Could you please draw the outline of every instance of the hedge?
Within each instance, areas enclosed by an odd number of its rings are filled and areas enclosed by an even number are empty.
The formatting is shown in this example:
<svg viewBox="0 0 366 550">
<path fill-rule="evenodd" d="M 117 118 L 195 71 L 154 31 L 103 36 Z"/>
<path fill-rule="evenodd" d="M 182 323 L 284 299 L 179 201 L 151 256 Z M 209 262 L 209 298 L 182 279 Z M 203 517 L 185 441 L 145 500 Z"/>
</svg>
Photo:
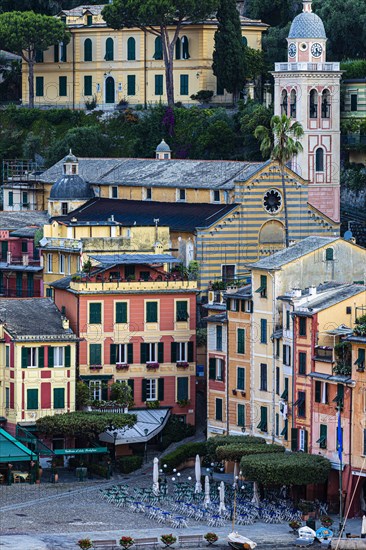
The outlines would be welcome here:
<svg viewBox="0 0 366 550">
<path fill-rule="evenodd" d="M 199 442 L 197 443 L 189 443 L 182 445 L 172 452 L 168 454 L 161 458 L 161 463 L 166 464 L 167 466 L 167 472 L 171 473 L 173 469 L 177 467 L 183 463 L 187 460 L 191 458 L 195 458 L 196 455 L 204 456 L 206 453 L 206 442 Z"/>
<path fill-rule="evenodd" d="M 240 468 L 245 478 L 252 481 L 256 481 L 265 485 L 306 485 L 316 483 L 322 483 L 326 481 L 331 469 L 331 464 L 329 460 L 321 456 L 301 453 L 289 453 L 279 454 L 264 454 L 260 456 L 246 456 L 241 459 Z"/>
<path fill-rule="evenodd" d="M 143 457 L 139 456 L 126 456 L 118 459 L 116 462 L 117 469 L 122 473 L 128 474 L 138 469 L 142 466 L 143 462 Z"/>
<path fill-rule="evenodd" d="M 285 452 L 285 448 L 282 446 L 274 444 L 261 445 L 255 444 L 242 445 L 236 444 L 229 445 L 221 446 L 216 448 L 216 454 L 217 460 L 239 461 L 243 456 L 249 455 L 271 453 L 281 453 Z"/>
<path fill-rule="evenodd" d="M 218 436 L 216 437 L 212 437 L 207 440 L 206 444 L 207 452 L 206 450 L 207 457 L 209 461 L 216 461 L 216 448 L 228 445 L 250 445 L 265 444 L 266 442 L 264 438 L 253 436 Z"/>
</svg>

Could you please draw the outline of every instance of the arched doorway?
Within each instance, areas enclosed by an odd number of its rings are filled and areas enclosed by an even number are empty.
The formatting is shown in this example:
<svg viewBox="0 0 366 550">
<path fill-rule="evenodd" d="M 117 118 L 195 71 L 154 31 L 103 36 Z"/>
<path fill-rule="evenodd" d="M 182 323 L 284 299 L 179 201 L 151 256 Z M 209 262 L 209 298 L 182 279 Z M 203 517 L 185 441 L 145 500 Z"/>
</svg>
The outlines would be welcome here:
<svg viewBox="0 0 366 550">
<path fill-rule="evenodd" d="M 109 76 L 105 81 L 105 103 L 115 103 L 115 82 L 113 77 Z"/>
</svg>

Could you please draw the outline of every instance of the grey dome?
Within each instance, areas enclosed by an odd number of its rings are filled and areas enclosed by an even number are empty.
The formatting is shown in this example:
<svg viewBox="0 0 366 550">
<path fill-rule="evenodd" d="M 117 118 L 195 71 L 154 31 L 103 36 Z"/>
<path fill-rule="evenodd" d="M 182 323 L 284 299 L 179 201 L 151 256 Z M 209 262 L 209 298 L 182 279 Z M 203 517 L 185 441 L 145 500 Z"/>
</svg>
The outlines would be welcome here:
<svg viewBox="0 0 366 550">
<path fill-rule="evenodd" d="M 156 152 L 171 152 L 171 150 L 169 146 L 165 141 L 163 138 L 161 142 L 158 146 L 157 145 Z"/>
<path fill-rule="evenodd" d="M 70 150 L 69 153 L 66 157 L 64 157 L 63 161 L 64 163 L 68 162 L 72 162 L 74 163 L 78 162 L 77 156 L 73 155 L 71 148 Z"/>
<path fill-rule="evenodd" d="M 78 175 L 64 175 L 54 183 L 51 189 L 50 196 L 50 200 L 87 200 L 95 197 L 94 192 L 90 184 L 83 179 Z"/>
<path fill-rule="evenodd" d="M 326 35 L 323 22 L 322 22 L 321 18 L 314 13 L 310 12 L 302 12 L 294 18 L 289 33 L 288 38 L 302 38 L 307 39 L 309 38 L 326 39 Z"/>
</svg>

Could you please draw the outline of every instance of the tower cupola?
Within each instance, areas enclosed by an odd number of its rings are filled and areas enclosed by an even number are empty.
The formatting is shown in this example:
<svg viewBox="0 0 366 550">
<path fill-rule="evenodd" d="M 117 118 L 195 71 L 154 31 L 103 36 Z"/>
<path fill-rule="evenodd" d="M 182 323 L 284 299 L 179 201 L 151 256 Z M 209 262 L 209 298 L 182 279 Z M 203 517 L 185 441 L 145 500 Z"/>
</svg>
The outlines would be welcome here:
<svg viewBox="0 0 366 550">
<path fill-rule="evenodd" d="M 165 141 L 163 138 L 161 142 L 157 147 L 156 150 L 156 159 L 161 160 L 170 160 L 171 158 L 171 150 L 169 146 Z"/>
</svg>

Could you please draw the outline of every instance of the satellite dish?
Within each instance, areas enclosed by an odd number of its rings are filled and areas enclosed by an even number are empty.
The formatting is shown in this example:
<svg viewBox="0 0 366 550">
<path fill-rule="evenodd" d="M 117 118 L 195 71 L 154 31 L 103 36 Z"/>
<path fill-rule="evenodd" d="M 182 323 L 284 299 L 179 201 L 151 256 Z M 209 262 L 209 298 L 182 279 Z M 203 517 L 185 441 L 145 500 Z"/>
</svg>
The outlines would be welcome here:
<svg viewBox="0 0 366 550">
<path fill-rule="evenodd" d="M 352 231 L 348 230 L 343 234 L 345 235 L 342 237 L 346 240 L 351 240 L 353 237 Z"/>
<path fill-rule="evenodd" d="M 44 237 L 39 241 L 40 246 L 43 247 L 47 245 L 48 243 L 48 239 Z"/>
</svg>

